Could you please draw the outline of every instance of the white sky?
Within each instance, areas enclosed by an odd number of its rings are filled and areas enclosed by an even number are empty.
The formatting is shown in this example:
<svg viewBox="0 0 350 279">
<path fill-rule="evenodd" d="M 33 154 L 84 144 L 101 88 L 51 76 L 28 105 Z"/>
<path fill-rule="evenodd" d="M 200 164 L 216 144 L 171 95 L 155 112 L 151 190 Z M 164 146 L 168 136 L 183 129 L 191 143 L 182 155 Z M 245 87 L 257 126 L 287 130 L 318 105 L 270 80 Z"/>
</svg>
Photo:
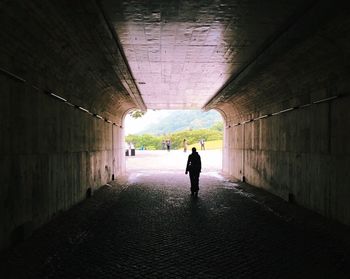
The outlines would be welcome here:
<svg viewBox="0 0 350 279">
<path fill-rule="evenodd" d="M 139 132 L 143 130 L 147 127 L 154 124 L 158 123 L 166 116 L 171 113 L 171 110 L 147 110 L 146 114 L 142 117 L 137 119 L 135 119 L 128 115 L 125 118 L 124 126 L 125 128 L 125 136 Z"/>
</svg>

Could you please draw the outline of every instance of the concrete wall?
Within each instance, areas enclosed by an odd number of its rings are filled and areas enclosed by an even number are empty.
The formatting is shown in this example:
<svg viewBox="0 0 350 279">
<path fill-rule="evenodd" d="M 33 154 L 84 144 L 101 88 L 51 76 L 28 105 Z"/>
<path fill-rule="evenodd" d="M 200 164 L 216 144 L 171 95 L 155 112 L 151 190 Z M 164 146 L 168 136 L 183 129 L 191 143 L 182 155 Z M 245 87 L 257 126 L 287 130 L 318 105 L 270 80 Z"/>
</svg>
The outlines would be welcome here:
<svg viewBox="0 0 350 279">
<path fill-rule="evenodd" d="M 251 71 L 249 79 L 243 80 L 237 87 L 230 101 L 219 106 L 227 114 L 224 153 L 224 172 L 231 176 L 240 179 L 243 175 L 248 183 L 265 189 L 287 200 L 292 199 L 297 203 L 350 226 L 350 130 L 350 99 L 347 94 L 350 90 L 349 50 L 350 36 L 347 28 L 349 21 L 347 14 L 339 11 L 334 17 L 319 25 L 312 35 L 293 45 L 288 51 L 273 55 L 273 50 L 269 50 L 262 59 L 272 62 L 256 71 Z M 284 110 L 290 108 L 296 109 L 261 119 L 255 118 Z M 319 100 L 330 98 L 340 96 L 332 100 L 314 104 Z M 284 37 L 294 37 L 288 33 Z M 248 119 L 253 121 L 245 123 Z"/>
<path fill-rule="evenodd" d="M 1 133 L 0 142 L 0 175 L 1 179 L 0 190 L 0 248 L 6 247 L 12 242 L 26 236 L 33 230 L 48 220 L 56 213 L 69 207 L 85 198 L 89 188 L 93 190 L 111 180 L 113 173 L 116 177 L 121 171 L 124 156 L 121 143 L 122 129 L 57 100 L 32 88 L 27 84 L 12 79 L 5 75 L 0 75 L 0 88 L 1 94 L 0 111 L 1 115 L 0 128 Z"/>
<path fill-rule="evenodd" d="M 328 103 L 321 104 L 256 121 L 226 129 L 226 133 L 229 138 L 226 146 L 228 150 L 225 162 L 225 170 L 228 174 L 240 179 L 243 175 L 247 183 L 261 187 L 287 200 L 291 193 L 297 203 L 325 215 L 350 225 L 350 208 L 349 204 L 350 190 L 349 186 L 350 174 L 348 170 L 350 162 L 349 135 L 345 127 L 350 127 L 350 120 L 348 109 L 350 102 L 346 99 L 339 99 Z"/>
<path fill-rule="evenodd" d="M 12 243 L 28 235 L 36 228 L 47 221 L 55 214 L 70 207 L 86 197 L 88 189 L 94 190 L 112 179 L 112 175 L 118 176 L 125 170 L 122 120 L 123 113 L 135 105 L 130 93 L 135 87 L 115 41 L 95 1 L 85 1 L 83 9 L 81 3 L 69 1 L 26 2 L 20 1 L 12 1 L 2 5 L 0 21 L 1 25 L 0 42 L 0 169 L 0 249 L 7 247 Z M 124 86 L 117 76 L 121 71 L 126 80 Z M 69 101 L 63 102 L 46 92 L 51 92 Z M 110 123 L 93 116 L 95 112 L 112 122 Z M 77 109 L 78 105 L 92 113 Z"/>
</svg>

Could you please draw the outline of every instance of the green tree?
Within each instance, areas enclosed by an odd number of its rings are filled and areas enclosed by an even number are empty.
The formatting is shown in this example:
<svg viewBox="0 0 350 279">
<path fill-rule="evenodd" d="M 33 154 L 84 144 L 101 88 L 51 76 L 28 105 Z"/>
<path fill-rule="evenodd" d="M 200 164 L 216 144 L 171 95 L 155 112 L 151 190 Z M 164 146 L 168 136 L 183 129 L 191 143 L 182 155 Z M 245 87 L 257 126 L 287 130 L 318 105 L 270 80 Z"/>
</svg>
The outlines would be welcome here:
<svg viewBox="0 0 350 279">
<path fill-rule="evenodd" d="M 129 111 L 129 115 L 133 118 L 138 119 L 136 118 L 140 118 L 145 115 L 146 112 L 144 111 L 138 110 L 134 110 L 130 112 Z"/>
<path fill-rule="evenodd" d="M 223 131 L 224 125 L 223 121 L 218 121 L 220 122 L 216 122 L 210 129 L 216 130 L 221 132 Z"/>
<path fill-rule="evenodd" d="M 162 141 L 167 139 L 171 139 L 171 149 L 179 149 L 183 147 L 183 140 L 186 139 L 189 145 L 197 144 L 202 138 L 206 141 L 220 140 L 223 136 L 223 122 L 218 122 L 209 129 L 187 130 L 166 134 L 161 135 L 163 136 L 157 136 L 149 134 L 137 135 L 129 135 L 125 138 L 128 143 L 132 142 L 135 146 L 135 147 L 139 149 L 143 147 L 150 150 L 158 150 L 162 149 Z"/>
<path fill-rule="evenodd" d="M 160 137 L 152 135 L 146 134 L 142 135 L 128 135 L 126 138 L 126 142 L 134 144 L 135 148 L 140 149 L 143 147 L 143 148 L 151 150 L 161 149 L 161 141 Z"/>
</svg>

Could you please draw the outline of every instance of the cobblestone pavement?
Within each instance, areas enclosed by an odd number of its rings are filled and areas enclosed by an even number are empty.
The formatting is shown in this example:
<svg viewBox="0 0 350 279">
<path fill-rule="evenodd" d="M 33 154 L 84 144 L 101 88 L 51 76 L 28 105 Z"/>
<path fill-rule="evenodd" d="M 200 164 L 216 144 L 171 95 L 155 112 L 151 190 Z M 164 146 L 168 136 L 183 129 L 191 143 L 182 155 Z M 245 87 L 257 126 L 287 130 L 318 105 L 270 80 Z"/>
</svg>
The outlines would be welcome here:
<svg viewBox="0 0 350 279">
<path fill-rule="evenodd" d="M 341 225 L 332 223 L 323 219 L 317 215 L 282 201 L 258 189 L 227 181 L 214 172 L 203 173 L 200 180 L 201 187 L 198 199 L 191 198 L 189 192 L 189 178 L 182 172 L 162 172 L 154 173 L 145 171 L 135 173 L 128 178 L 103 187 L 90 198 L 58 216 L 39 230 L 29 239 L 23 242 L 2 256 L 0 278 L 350 278 L 350 254 L 349 229 Z"/>
</svg>

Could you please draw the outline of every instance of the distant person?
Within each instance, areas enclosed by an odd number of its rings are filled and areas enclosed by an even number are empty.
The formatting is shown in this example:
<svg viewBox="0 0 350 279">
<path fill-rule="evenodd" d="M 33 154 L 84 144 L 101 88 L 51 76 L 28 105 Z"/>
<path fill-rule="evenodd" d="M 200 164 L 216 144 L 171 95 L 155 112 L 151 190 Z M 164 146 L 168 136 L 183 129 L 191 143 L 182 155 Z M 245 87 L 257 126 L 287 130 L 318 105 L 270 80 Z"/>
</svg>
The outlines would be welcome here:
<svg viewBox="0 0 350 279">
<path fill-rule="evenodd" d="M 162 150 L 165 150 L 166 148 L 166 143 L 164 139 L 162 142 Z"/>
<path fill-rule="evenodd" d="M 201 170 L 201 159 L 195 147 L 192 148 L 192 152 L 188 157 L 188 159 L 185 174 L 189 172 L 191 187 L 191 196 L 193 196 L 198 197 L 199 185 L 199 178 Z"/>
<path fill-rule="evenodd" d="M 186 139 L 184 139 L 183 142 L 183 146 L 184 152 L 188 152 L 187 151 L 188 144 Z"/>
<path fill-rule="evenodd" d="M 131 156 L 135 156 L 135 147 L 133 143 L 131 141 L 130 144 L 130 154 Z"/>
<path fill-rule="evenodd" d="M 205 150 L 205 143 L 204 139 L 201 139 L 199 143 L 200 143 L 201 149 L 201 150 Z"/>
<path fill-rule="evenodd" d="M 169 152 L 171 147 L 171 142 L 169 138 L 166 142 L 167 151 Z"/>
<path fill-rule="evenodd" d="M 130 150 L 129 152 L 130 147 L 129 143 L 125 142 L 125 155 L 128 156 L 129 156 L 130 152 Z"/>
</svg>

